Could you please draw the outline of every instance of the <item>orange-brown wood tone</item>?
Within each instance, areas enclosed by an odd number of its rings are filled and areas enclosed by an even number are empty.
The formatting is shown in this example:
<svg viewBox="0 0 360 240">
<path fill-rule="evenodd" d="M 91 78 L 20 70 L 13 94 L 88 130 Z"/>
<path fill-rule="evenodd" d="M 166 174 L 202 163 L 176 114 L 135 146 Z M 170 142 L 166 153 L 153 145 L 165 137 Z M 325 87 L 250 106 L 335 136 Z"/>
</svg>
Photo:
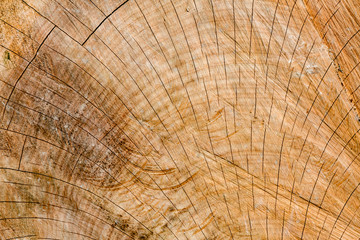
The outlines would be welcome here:
<svg viewBox="0 0 360 240">
<path fill-rule="evenodd" d="M 0 239 L 245 239 L 360 239 L 360 112 L 360 2 L 356 0 L 48 0 L 0 0 Z"/>
</svg>

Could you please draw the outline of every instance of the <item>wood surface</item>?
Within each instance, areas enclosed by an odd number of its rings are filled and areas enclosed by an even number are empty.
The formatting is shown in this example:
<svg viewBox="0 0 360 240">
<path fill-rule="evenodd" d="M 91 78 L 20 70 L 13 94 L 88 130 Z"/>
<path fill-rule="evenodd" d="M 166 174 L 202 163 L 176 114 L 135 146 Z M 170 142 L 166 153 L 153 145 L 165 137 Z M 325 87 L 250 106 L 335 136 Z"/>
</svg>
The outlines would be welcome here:
<svg viewBox="0 0 360 240">
<path fill-rule="evenodd" d="M 356 0 L 41 0 L 0 0 L 0 239 L 306 239 L 360 239 L 360 120 L 359 116 L 360 86 L 360 2 Z"/>
</svg>

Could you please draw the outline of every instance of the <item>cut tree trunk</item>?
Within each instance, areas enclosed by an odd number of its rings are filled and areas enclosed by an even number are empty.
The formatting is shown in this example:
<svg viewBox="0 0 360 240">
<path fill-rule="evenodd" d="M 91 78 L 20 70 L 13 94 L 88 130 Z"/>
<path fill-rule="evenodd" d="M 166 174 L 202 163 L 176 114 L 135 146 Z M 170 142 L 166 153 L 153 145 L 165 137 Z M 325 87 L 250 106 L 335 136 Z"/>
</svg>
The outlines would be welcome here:
<svg viewBox="0 0 360 240">
<path fill-rule="evenodd" d="M 0 165 L 0 239 L 298 239 L 360 239 L 360 120 L 359 115 L 360 87 L 360 4 L 357 0 L 78 0 L 0 0 Z"/>
</svg>

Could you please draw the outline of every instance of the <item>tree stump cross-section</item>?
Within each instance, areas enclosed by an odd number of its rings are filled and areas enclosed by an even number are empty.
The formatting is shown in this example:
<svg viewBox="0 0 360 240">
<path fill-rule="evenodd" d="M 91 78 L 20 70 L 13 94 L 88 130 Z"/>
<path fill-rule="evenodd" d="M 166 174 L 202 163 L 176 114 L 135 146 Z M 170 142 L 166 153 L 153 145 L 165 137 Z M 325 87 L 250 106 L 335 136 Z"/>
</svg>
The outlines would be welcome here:
<svg viewBox="0 0 360 240">
<path fill-rule="evenodd" d="M 252 239 L 360 239 L 360 122 L 359 113 L 360 89 L 360 2 L 354 0 L 75 0 L 1 0 L 0 8 L 0 239 Z"/>
</svg>

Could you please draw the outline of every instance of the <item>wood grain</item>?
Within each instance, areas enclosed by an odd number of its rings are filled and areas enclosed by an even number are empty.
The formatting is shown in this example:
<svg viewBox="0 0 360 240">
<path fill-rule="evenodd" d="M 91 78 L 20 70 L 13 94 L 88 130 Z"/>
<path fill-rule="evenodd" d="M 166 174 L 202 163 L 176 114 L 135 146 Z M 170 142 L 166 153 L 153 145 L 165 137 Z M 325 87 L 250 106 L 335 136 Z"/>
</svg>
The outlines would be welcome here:
<svg viewBox="0 0 360 240">
<path fill-rule="evenodd" d="M 360 239 L 360 120 L 359 115 L 360 57 L 360 3 L 355 0 L 123 0 L 5 0 L 0 3 L 0 239 L 321 239 Z"/>
</svg>

